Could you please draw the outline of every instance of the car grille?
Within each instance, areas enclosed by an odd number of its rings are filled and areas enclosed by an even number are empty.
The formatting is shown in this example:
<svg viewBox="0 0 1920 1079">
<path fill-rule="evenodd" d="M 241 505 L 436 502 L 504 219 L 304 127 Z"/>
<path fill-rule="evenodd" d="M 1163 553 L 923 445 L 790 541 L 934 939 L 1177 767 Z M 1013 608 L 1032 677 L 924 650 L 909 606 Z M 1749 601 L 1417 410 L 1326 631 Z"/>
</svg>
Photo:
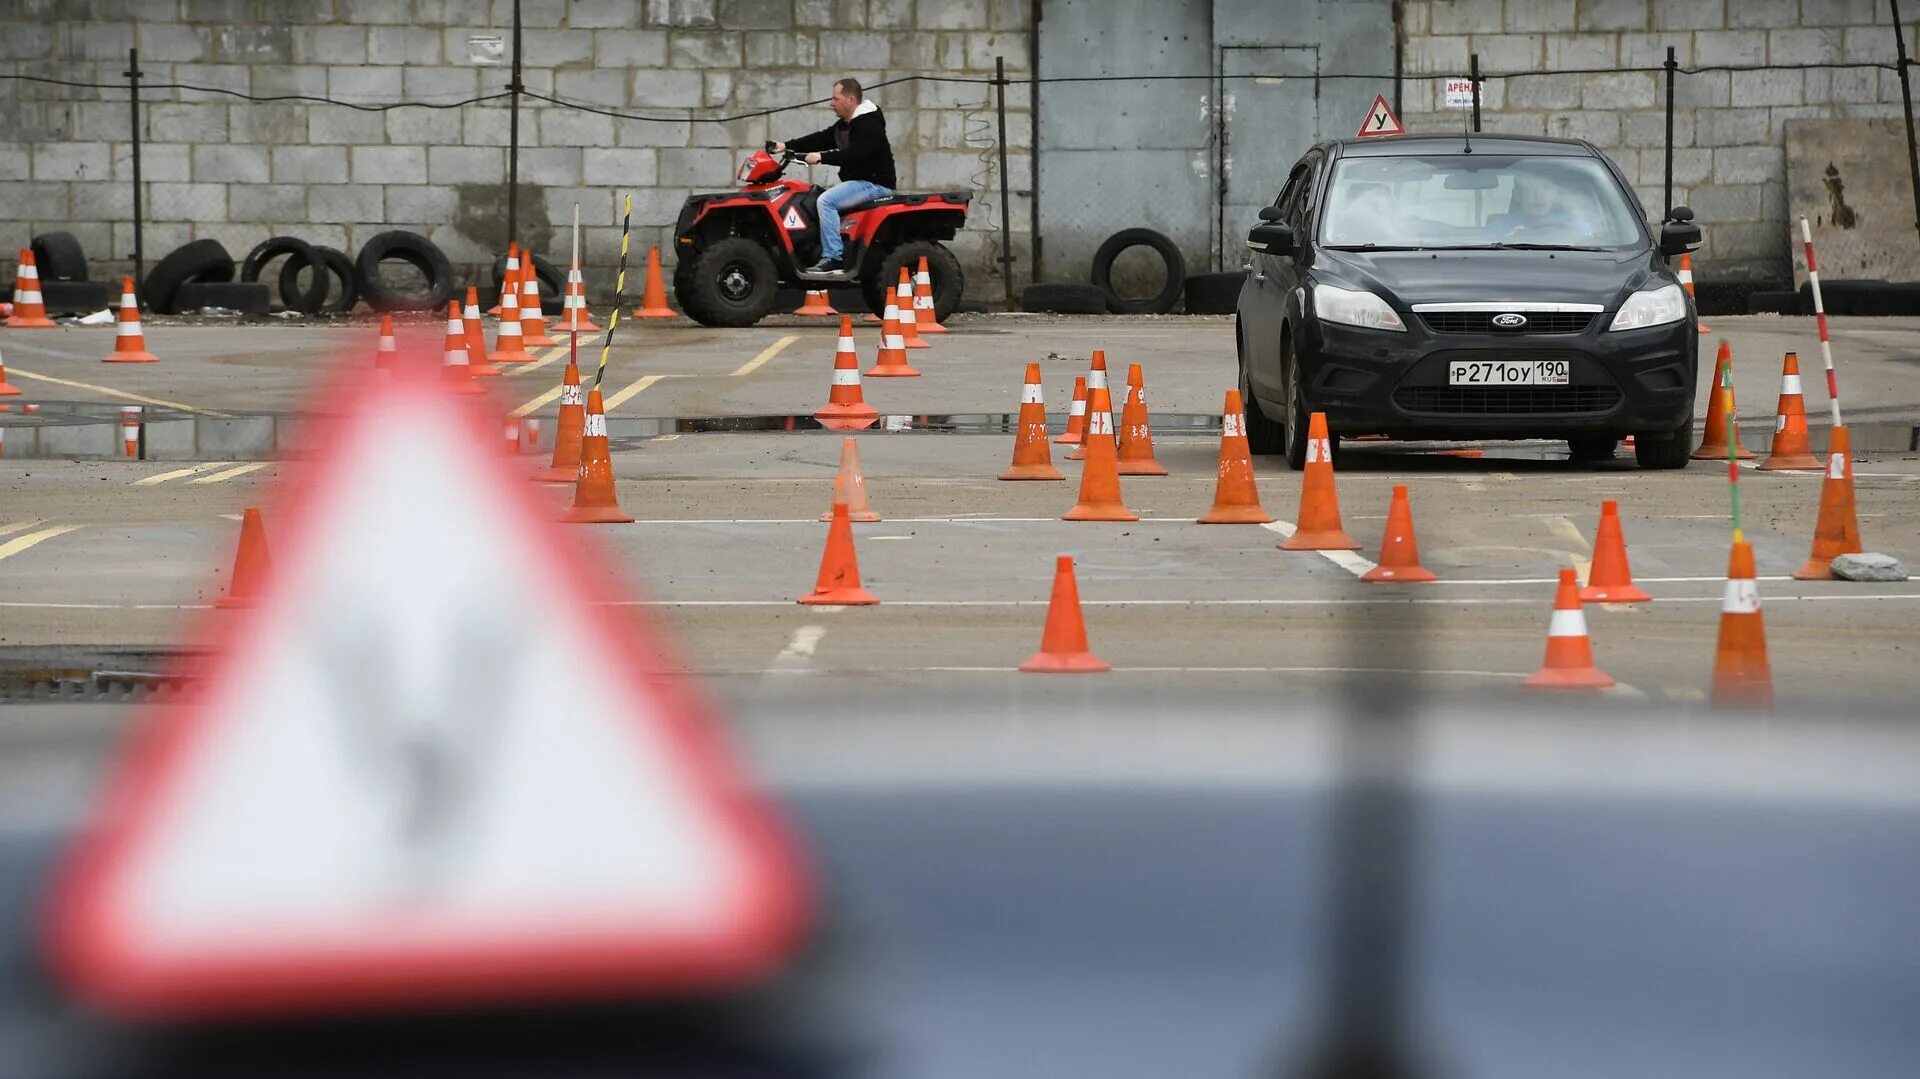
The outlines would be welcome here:
<svg viewBox="0 0 1920 1079">
<path fill-rule="evenodd" d="M 1420 316 L 1433 332 L 1452 334 L 1576 334 L 1584 332 L 1596 317 L 1590 312 L 1515 312 L 1526 315 L 1527 324 L 1514 330 L 1492 326 L 1492 320 L 1503 311 L 1479 312 L 1429 312 Z"/>
<path fill-rule="evenodd" d="M 1473 415 L 1577 414 L 1609 412 L 1619 404 L 1623 395 L 1616 386 L 1516 386 L 1502 387 L 1480 386 L 1401 386 L 1394 391 L 1393 398 L 1399 408 L 1408 413 L 1452 416 Z"/>
</svg>

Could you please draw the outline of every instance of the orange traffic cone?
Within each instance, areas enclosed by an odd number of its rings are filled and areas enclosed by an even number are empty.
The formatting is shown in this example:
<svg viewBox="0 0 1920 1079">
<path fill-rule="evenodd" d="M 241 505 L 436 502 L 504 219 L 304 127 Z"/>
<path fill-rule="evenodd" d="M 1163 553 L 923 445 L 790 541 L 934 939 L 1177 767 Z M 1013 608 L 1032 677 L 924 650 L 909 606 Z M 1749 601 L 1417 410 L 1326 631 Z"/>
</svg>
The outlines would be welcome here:
<svg viewBox="0 0 1920 1079">
<path fill-rule="evenodd" d="M 374 364 L 375 370 L 393 373 L 397 362 L 397 346 L 394 335 L 392 315 L 382 314 Z"/>
<path fill-rule="evenodd" d="M 889 300 L 883 322 L 882 339 L 875 366 L 865 372 L 867 377 L 918 377 L 921 373 L 907 362 L 898 321 L 898 311 L 894 302 Z"/>
<path fill-rule="evenodd" d="M 518 418 L 510 415 L 503 418 L 502 426 L 504 448 L 507 455 L 512 456 L 517 456 L 521 450 L 522 433 L 521 422 Z"/>
<path fill-rule="evenodd" d="M 20 249 L 13 295 L 13 312 L 5 321 L 5 327 L 11 329 L 56 328 L 56 324 L 47 317 L 37 269 L 31 249 Z"/>
<path fill-rule="evenodd" d="M 23 394 L 21 390 L 7 381 L 5 367 L 4 358 L 0 356 L 0 396 L 11 396 Z"/>
<path fill-rule="evenodd" d="M 1056 561 L 1056 570 L 1040 650 L 1019 666 L 1020 671 L 1033 673 L 1097 673 L 1109 671 L 1111 667 L 1090 652 L 1078 592 L 1072 555 L 1058 555 Z"/>
<path fill-rule="evenodd" d="M 1714 389 L 1710 394 L 1702 444 L 1691 454 L 1692 459 L 1725 459 L 1728 455 L 1726 406 L 1718 389 L 1723 385 L 1725 371 L 1732 363 L 1729 344 L 1723 340 L 1719 347 L 1712 382 Z M 1734 434 L 1734 450 L 1737 459 L 1750 459 L 1755 455 L 1741 445 L 1737 425 Z M 1732 398 L 1730 388 L 1727 397 Z"/>
<path fill-rule="evenodd" d="M 592 322 L 585 295 L 584 276 L 576 261 L 570 269 L 563 314 L 563 331 L 570 333 L 597 333 L 601 328 Z"/>
<path fill-rule="evenodd" d="M 1778 400 L 1775 430 L 1767 459 L 1757 467 L 1761 470 L 1817 470 L 1823 467 L 1823 462 L 1811 453 L 1797 353 L 1789 351 L 1784 355 L 1781 388 Z"/>
<path fill-rule="evenodd" d="M 793 312 L 796 316 L 811 317 L 829 317 L 839 313 L 831 306 L 828 290 L 809 290 L 805 293 L 802 307 Z"/>
<path fill-rule="evenodd" d="M 500 298 L 493 307 L 487 310 L 486 314 L 497 317 L 503 308 L 505 297 L 510 294 L 518 297 L 518 276 L 521 268 L 520 249 L 517 242 L 510 242 L 508 254 L 501 283 Z"/>
<path fill-rule="evenodd" d="M 549 347 L 557 345 L 557 341 L 547 334 L 538 277 L 536 273 L 529 272 L 522 275 L 520 300 L 522 346 Z"/>
<path fill-rule="evenodd" d="M 928 343 L 919 336 L 917 329 L 917 313 L 915 308 L 910 271 L 903 264 L 899 269 L 899 276 L 895 288 L 894 303 L 905 349 L 921 349 L 930 347 Z"/>
<path fill-rule="evenodd" d="M 469 333 L 461 317 L 461 307 L 457 301 L 450 301 L 443 350 L 442 378 L 447 388 L 455 394 L 476 395 L 486 392 L 472 379 L 469 352 Z"/>
<path fill-rule="evenodd" d="M 1437 575 L 1426 569 L 1420 563 L 1407 486 L 1395 485 L 1392 490 L 1391 502 L 1378 564 L 1360 578 L 1368 583 L 1428 583 L 1438 580 Z"/>
<path fill-rule="evenodd" d="M 919 334 L 944 334 L 949 332 L 937 319 L 927 258 L 920 255 L 914 277 L 914 299 L 916 330 Z"/>
<path fill-rule="evenodd" d="M 1011 466 L 997 476 L 1001 480 L 1064 480 L 1063 474 L 1051 464 L 1051 458 L 1040 368 L 1039 363 L 1028 363 L 1026 369 L 1014 450 Z"/>
<path fill-rule="evenodd" d="M 1585 602 L 1620 603 L 1649 602 L 1653 597 L 1633 584 L 1616 500 L 1603 500 L 1594 547 L 1594 553 L 1587 586 L 1580 590 L 1580 599 Z"/>
<path fill-rule="evenodd" d="M 1682 253 L 1677 276 L 1690 302 L 1695 301 L 1695 288 L 1690 254 Z M 1711 332 L 1707 326 L 1699 322 L 1696 314 L 1697 332 L 1703 336 Z"/>
<path fill-rule="evenodd" d="M 577 361 L 570 356 L 563 377 L 555 444 L 549 467 L 533 476 L 536 481 L 552 483 L 575 483 L 579 476 L 584 426 L 584 398 Z"/>
<path fill-rule="evenodd" d="M 1715 707 L 1765 711 L 1772 708 L 1773 690 L 1752 546 L 1743 540 L 1732 545 L 1718 635 L 1710 700 Z"/>
<path fill-rule="evenodd" d="M 845 503 L 836 502 L 831 511 L 828 539 L 813 592 L 798 599 L 799 603 L 807 605 L 874 605 L 880 601 L 861 586 L 848 508 Z"/>
<path fill-rule="evenodd" d="M 467 360 L 471 376 L 475 378 L 492 377 L 501 377 L 502 372 L 488 362 L 484 327 L 477 303 L 477 288 L 469 286 L 463 311 L 463 321 L 466 337 Z"/>
<path fill-rule="evenodd" d="M 856 439 L 849 437 L 843 440 L 841 455 L 833 487 L 833 494 L 829 511 L 820 515 L 819 520 L 829 522 L 832 518 L 832 505 L 844 505 L 847 509 L 850 521 L 865 523 L 877 522 L 883 519 L 870 505 L 859 460 Z"/>
<path fill-rule="evenodd" d="M 1078 446 L 1084 441 L 1087 389 L 1085 376 L 1076 376 L 1070 407 L 1069 417 L 1065 432 L 1052 440 L 1056 443 Z"/>
<path fill-rule="evenodd" d="M 491 359 L 496 364 L 534 363 L 535 358 L 525 350 L 518 287 L 503 292 L 501 312 L 499 317 L 495 344 Z"/>
<path fill-rule="evenodd" d="M 1531 689 L 1604 689 L 1613 685 L 1615 680 L 1594 667 L 1590 641 L 1578 592 L 1576 573 L 1571 567 L 1560 571 L 1553 613 L 1551 618 L 1543 667 L 1525 680 L 1524 687 Z"/>
<path fill-rule="evenodd" d="M 270 563 L 267 543 L 260 510 L 250 507 L 244 511 L 236 555 L 227 593 L 216 600 L 215 606 L 223 610 L 251 606 L 258 598 L 263 588 Z"/>
<path fill-rule="evenodd" d="M 1089 371 L 1086 377 L 1086 390 L 1089 403 L 1089 415 L 1091 411 L 1090 403 L 1095 391 L 1108 388 L 1108 372 L 1104 350 L 1097 349 L 1092 352 Z M 1079 446 L 1068 454 L 1067 459 L 1071 461 L 1084 460 L 1086 455 L 1086 446 L 1084 436 L 1090 427 L 1082 426 L 1082 440 Z M 1113 416 L 1109 414 L 1107 418 L 1108 429 L 1116 429 Z"/>
<path fill-rule="evenodd" d="M 1072 521 L 1136 521 L 1140 518 L 1128 509 L 1122 501 L 1108 390 L 1102 388 L 1090 391 L 1087 429 L 1083 448 L 1087 451 L 1077 503 L 1061 519 Z"/>
<path fill-rule="evenodd" d="M 1131 364 L 1128 373 L 1128 395 L 1122 414 L 1118 451 L 1118 468 L 1121 475 L 1166 476 L 1168 471 L 1155 460 L 1150 431 L 1150 421 L 1144 395 L 1144 381 L 1140 364 Z"/>
<path fill-rule="evenodd" d="M 1329 435 L 1324 413 L 1315 412 L 1310 417 L 1309 436 L 1296 529 L 1292 536 L 1278 544 L 1282 550 L 1357 550 L 1362 546 L 1344 532 L 1339 509 Z"/>
<path fill-rule="evenodd" d="M 1845 425 L 1830 428 L 1827 467 L 1822 486 L 1815 534 L 1809 559 L 1791 575 L 1797 580 L 1830 579 L 1833 575 L 1829 564 L 1837 555 L 1862 552 L 1863 548 L 1856 512 L 1854 477 L 1850 452 L 1850 436 Z"/>
<path fill-rule="evenodd" d="M 120 411 L 120 427 L 122 438 L 124 455 L 128 458 L 137 458 L 139 454 L 141 431 L 141 406 L 121 406 Z"/>
<path fill-rule="evenodd" d="M 813 415 L 831 429 L 859 429 L 873 424 L 877 419 L 878 411 L 864 400 L 851 317 L 842 316 L 828 403 Z"/>
<path fill-rule="evenodd" d="M 648 263 L 641 308 L 634 312 L 634 318 L 675 318 L 675 312 L 667 306 L 658 245 L 652 245 L 649 250 Z"/>
<path fill-rule="evenodd" d="M 604 408 L 600 389 L 596 386 L 589 393 L 584 411 L 581 457 L 573 506 L 562 515 L 561 521 L 569 523 L 630 523 L 635 519 L 621 511 L 617 501 Z"/>
<path fill-rule="evenodd" d="M 119 308 L 114 350 L 105 357 L 103 362 L 116 363 L 148 363 L 157 362 L 157 358 L 147 349 L 140 319 L 138 302 L 134 290 L 132 277 L 123 277 L 123 288 Z"/>
<path fill-rule="evenodd" d="M 1223 425 L 1218 464 L 1218 478 L 1213 506 L 1198 519 L 1198 523 L 1236 523 L 1265 524 L 1273 520 L 1260 503 L 1255 482 L 1241 398 L 1237 389 L 1229 389 L 1226 393 L 1223 409 Z"/>
</svg>

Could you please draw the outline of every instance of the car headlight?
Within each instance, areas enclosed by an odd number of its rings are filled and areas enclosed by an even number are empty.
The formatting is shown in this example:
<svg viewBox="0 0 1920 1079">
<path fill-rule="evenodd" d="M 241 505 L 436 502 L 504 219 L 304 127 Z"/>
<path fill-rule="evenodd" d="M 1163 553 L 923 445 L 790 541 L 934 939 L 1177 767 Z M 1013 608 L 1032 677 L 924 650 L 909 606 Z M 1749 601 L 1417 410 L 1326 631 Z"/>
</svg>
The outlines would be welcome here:
<svg viewBox="0 0 1920 1079">
<path fill-rule="evenodd" d="M 1326 284 L 1315 284 L 1313 294 L 1316 313 L 1322 321 L 1371 329 L 1405 332 L 1406 327 L 1396 312 L 1380 297 L 1369 292 L 1349 290 Z"/>
<path fill-rule="evenodd" d="M 1662 287 L 1632 294 L 1620 309 L 1610 327 L 1612 331 L 1645 328 L 1677 322 L 1686 317 L 1686 298 L 1680 284 L 1669 284 Z"/>
</svg>

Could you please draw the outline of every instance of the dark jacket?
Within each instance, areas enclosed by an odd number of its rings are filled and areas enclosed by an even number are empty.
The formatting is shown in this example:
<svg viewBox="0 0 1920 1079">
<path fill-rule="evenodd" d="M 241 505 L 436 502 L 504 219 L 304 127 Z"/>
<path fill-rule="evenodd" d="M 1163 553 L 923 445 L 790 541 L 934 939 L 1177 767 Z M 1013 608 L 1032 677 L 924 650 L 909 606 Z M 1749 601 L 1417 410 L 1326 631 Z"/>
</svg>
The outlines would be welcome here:
<svg viewBox="0 0 1920 1079">
<path fill-rule="evenodd" d="M 893 190 L 897 185 L 895 166 L 887 136 L 884 116 L 877 106 L 869 107 L 872 102 L 863 102 L 861 107 L 850 120 L 840 120 L 827 129 L 789 141 L 787 147 L 798 154 L 820 152 L 822 163 L 839 166 L 841 181 L 865 180 Z"/>
</svg>

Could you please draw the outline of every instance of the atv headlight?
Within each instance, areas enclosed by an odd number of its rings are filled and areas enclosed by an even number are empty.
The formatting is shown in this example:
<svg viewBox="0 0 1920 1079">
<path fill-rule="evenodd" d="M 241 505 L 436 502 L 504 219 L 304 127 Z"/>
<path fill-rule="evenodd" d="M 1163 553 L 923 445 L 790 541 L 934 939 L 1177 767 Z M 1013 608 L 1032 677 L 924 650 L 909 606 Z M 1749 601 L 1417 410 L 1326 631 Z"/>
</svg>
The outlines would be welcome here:
<svg viewBox="0 0 1920 1079">
<path fill-rule="evenodd" d="M 1370 292 L 1349 290 L 1326 284 L 1316 284 L 1313 291 L 1315 310 L 1322 321 L 1370 329 L 1404 332 L 1406 328 L 1402 320 L 1382 298 Z"/>
<path fill-rule="evenodd" d="M 1668 284 L 1660 288 L 1633 293 L 1623 304 L 1609 328 L 1614 331 L 1652 327 L 1680 321 L 1686 317 L 1686 298 L 1680 284 Z"/>
</svg>

